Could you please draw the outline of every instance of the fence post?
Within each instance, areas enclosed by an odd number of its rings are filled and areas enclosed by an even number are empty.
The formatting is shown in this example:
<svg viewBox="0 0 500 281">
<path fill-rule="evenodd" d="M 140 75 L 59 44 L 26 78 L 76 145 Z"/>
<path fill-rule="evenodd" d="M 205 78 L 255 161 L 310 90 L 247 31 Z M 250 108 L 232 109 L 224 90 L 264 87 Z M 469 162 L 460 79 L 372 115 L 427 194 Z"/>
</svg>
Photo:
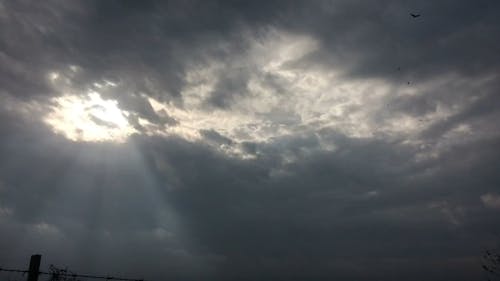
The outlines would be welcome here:
<svg viewBox="0 0 500 281">
<path fill-rule="evenodd" d="M 41 255 L 37 255 L 39 254 L 35 255 L 32 255 L 30 260 L 29 269 L 27 280 L 28 281 L 38 281 L 39 271 L 41 259 Z"/>
</svg>

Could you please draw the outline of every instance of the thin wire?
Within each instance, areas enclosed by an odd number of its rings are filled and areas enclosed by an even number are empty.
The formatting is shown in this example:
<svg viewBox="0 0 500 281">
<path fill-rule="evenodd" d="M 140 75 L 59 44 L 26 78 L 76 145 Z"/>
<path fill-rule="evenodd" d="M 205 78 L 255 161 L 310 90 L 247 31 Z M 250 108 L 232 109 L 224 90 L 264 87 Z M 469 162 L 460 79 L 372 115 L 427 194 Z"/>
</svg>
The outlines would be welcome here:
<svg viewBox="0 0 500 281">
<path fill-rule="evenodd" d="M 11 272 L 27 273 L 29 272 L 28 270 L 24 270 L 12 269 L 8 269 L 0 268 L 0 271 Z"/>
<path fill-rule="evenodd" d="M 39 274 L 50 275 L 66 276 L 73 277 L 78 277 L 96 279 L 114 280 L 127 281 L 146 281 L 143 279 L 137 279 L 121 278 L 109 276 L 103 276 L 91 275 L 83 274 L 63 273 L 58 273 L 56 274 L 48 272 L 39 271 Z M 9 269 L 0 268 L 0 271 L 10 272 L 27 273 L 29 272 L 29 270 Z"/>
</svg>

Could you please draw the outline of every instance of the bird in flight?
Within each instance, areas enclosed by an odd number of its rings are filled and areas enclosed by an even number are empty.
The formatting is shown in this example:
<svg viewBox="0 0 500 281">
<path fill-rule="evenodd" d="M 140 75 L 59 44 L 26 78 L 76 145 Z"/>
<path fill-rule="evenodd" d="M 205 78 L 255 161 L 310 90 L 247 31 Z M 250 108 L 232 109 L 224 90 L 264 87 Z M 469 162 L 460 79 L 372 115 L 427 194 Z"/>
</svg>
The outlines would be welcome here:
<svg viewBox="0 0 500 281">
<path fill-rule="evenodd" d="M 420 14 L 418 14 L 410 13 L 410 15 L 414 18 L 420 17 Z"/>
</svg>

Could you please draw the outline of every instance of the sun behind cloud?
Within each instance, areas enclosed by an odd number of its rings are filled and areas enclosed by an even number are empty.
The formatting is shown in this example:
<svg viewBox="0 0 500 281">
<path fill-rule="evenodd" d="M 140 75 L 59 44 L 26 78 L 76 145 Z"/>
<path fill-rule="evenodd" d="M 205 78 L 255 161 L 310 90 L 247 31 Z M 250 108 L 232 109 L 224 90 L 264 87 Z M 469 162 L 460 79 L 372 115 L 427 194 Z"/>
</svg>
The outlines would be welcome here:
<svg viewBox="0 0 500 281">
<path fill-rule="evenodd" d="M 97 142 L 105 141 L 121 143 L 125 141 L 128 136 L 135 132 L 133 128 L 129 123 L 127 119 L 128 112 L 121 110 L 118 106 L 118 102 L 114 100 L 103 99 L 99 93 L 94 91 L 89 91 L 88 95 L 65 95 L 51 99 L 54 104 L 53 111 L 46 116 L 45 122 L 51 126 L 56 133 L 59 133 L 74 141 Z"/>
</svg>

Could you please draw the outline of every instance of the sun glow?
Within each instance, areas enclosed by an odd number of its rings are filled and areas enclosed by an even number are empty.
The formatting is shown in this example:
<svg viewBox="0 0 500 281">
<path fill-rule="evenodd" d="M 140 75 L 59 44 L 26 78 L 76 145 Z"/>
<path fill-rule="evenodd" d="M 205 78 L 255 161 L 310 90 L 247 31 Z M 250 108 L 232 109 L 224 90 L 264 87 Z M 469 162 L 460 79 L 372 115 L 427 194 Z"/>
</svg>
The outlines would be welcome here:
<svg viewBox="0 0 500 281">
<path fill-rule="evenodd" d="M 94 91 L 90 91 L 87 95 L 82 96 L 74 95 L 67 95 L 59 97 L 53 99 L 54 107 L 52 112 L 45 118 L 45 122 L 51 126 L 55 131 L 74 141 L 99 142 L 105 141 L 118 142 L 124 142 L 128 136 L 135 132 L 128 122 L 127 117 L 128 113 L 119 109 L 117 101 L 103 99 L 100 94 Z"/>
</svg>

